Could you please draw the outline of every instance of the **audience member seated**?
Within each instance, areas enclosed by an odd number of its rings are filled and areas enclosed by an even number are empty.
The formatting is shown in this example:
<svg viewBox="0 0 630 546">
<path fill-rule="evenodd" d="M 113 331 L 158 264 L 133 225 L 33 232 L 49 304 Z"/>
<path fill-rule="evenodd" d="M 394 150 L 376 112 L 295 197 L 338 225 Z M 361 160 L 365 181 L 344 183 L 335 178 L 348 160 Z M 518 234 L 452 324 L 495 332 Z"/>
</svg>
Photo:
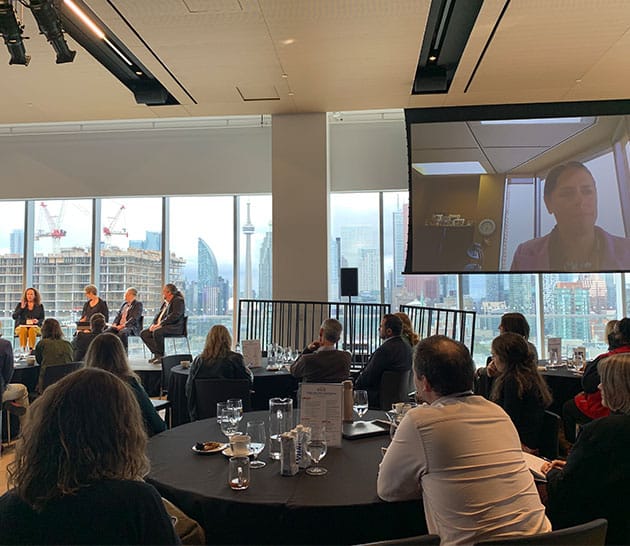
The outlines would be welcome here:
<svg viewBox="0 0 630 546">
<path fill-rule="evenodd" d="M 109 318 L 109 312 L 107 304 L 105 301 L 98 297 L 97 287 L 93 285 L 86 285 L 84 290 L 87 300 L 84 305 L 82 311 L 82 315 L 78 322 L 89 322 L 92 315 L 100 312 L 105 318 L 105 322 L 108 322 Z M 89 331 L 88 327 L 81 330 Z"/>
<path fill-rule="evenodd" d="M 197 403 L 194 392 L 193 385 L 195 379 L 247 379 L 253 384 L 253 373 L 246 367 L 242 355 L 231 350 L 232 340 L 227 328 L 221 325 L 214 325 L 208 333 L 202 353 L 195 358 L 191 366 L 185 389 L 191 421 L 197 420 Z"/>
<path fill-rule="evenodd" d="M 373 353 L 365 367 L 355 381 L 355 389 L 368 390 L 369 408 L 380 408 L 379 393 L 381 378 L 384 371 L 406 371 L 411 369 L 412 350 L 407 340 L 402 337 L 402 320 L 393 314 L 386 314 L 381 321 L 379 328 L 379 335 L 383 342 L 377 350 Z"/>
<path fill-rule="evenodd" d="M 630 352 L 630 318 L 624 318 L 611 325 L 612 331 L 608 338 L 609 351 L 602 354 L 586 365 L 582 379 L 583 392 L 578 393 L 574 398 L 564 403 L 562 410 L 563 427 L 566 440 L 572 444 L 576 441 L 576 425 L 583 425 L 601 417 L 607 417 L 610 413 L 609 409 L 602 404 L 601 393 L 598 387 L 600 383 L 600 377 L 598 371 L 599 361 L 611 355 Z"/>
<path fill-rule="evenodd" d="M 79 331 L 73 339 L 72 344 L 74 350 L 73 355 L 73 361 L 83 361 L 88 348 L 94 338 L 105 331 L 106 326 L 105 317 L 100 313 L 96 313 L 91 316 L 90 321 L 90 332 Z"/>
<path fill-rule="evenodd" d="M 118 335 L 121 340 L 126 351 L 128 351 L 128 336 L 140 336 L 141 331 L 140 327 L 143 311 L 143 303 L 137 300 L 137 288 L 130 287 L 126 291 L 124 297 L 125 301 L 122 305 L 110 327 L 106 331 Z"/>
<path fill-rule="evenodd" d="M 40 294 L 35 288 L 29 287 L 24 292 L 21 301 L 17 304 L 12 316 L 15 323 L 15 333 L 19 338 L 20 347 L 23 352 L 27 352 L 34 348 L 36 343 L 36 338 L 41 332 L 41 325 L 44 320 L 45 314 Z"/>
<path fill-rule="evenodd" d="M 409 343 L 412 348 L 417 344 L 420 339 L 418 335 L 413 329 L 410 318 L 406 313 L 401 312 L 397 312 L 393 314 L 398 317 L 402 322 L 402 337 L 406 339 Z"/>
<path fill-rule="evenodd" d="M 27 387 L 23 384 L 9 383 L 12 377 L 14 370 L 14 362 L 12 344 L 7 340 L 0 338 L 0 393 L 2 403 L 9 402 L 13 413 L 19 416 L 21 425 L 22 426 L 24 416 L 29 406 L 29 400 Z"/>
<path fill-rule="evenodd" d="M 16 449 L 16 460 L 8 466 L 8 492 L 0 498 L 0 544 L 180 544 L 158 491 L 142 479 L 149 471 L 149 462 L 145 454 L 146 438 L 138 405 L 131 392 L 120 379 L 109 373 L 95 369 L 82 369 L 68 375 L 50 387 L 33 403 Z"/>
<path fill-rule="evenodd" d="M 597 518 L 605 518 L 608 522 L 606 544 L 630 544 L 630 498 L 628 494 L 630 487 L 630 404 L 630 354 L 624 353 L 608 357 L 599 361 L 600 389 L 604 406 L 610 409 L 611 414 L 584 425 L 566 461 L 557 460 L 544 465 L 542 469 L 547 477 L 548 500 L 547 507 L 548 513 L 555 529 L 585 523 Z"/>
<path fill-rule="evenodd" d="M 130 369 L 126 353 L 121 341 L 115 334 L 103 333 L 94 339 L 88 348 L 85 359 L 85 366 L 89 368 L 100 368 L 113 374 L 130 386 L 139 405 L 144 422 L 145 428 L 150 437 L 167 429 L 165 422 L 159 416 L 136 374 Z"/>
<path fill-rule="evenodd" d="M 351 355 L 346 351 L 336 349 L 336 345 L 341 337 L 342 325 L 337 319 L 328 318 L 322 324 L 319 331 L 319 338 L 311 343 L 304 349 L 299 357 L 291 366 L 290 371 L 293 376 L 306 382 L 341 382 L 350 378 Z"/>
<path fill-rule="evenodd" d="M 527 320 L 523 314 L 516 312 L 511 312 L 502 314 L 498 329 L 500 334 L 507 333 L 513 333 L 521 335 L 526 341 L 535 363 L 538 363 L 538 355 L 536 347 L 529 341 L 530 327 Z M 475 385 L 474 392 L 489 399 L 493 379 L 498 373 L 490 355 L 486 362 L 486 367 L 477 369 L 475 376 Z"/>
<path fill-rule="evenodd" d="M 65 340 L 63 334 L 60 324 L 56 319 L 48 318 L 43 321 L 41 332 L 41 339 L 37 344 L 35 348 L 35 353 L 36 361 L 41 365 L 38 383 L 36 391 L 41 394 L 42 390 L 45 373 L 47 367 L 65 364 L 73 362 L 73 348 L 70 342 Z"/>
<path fill-rule="evenodd" d="M 164 335 L 176 334 L 183 334 L 185 310 L 185 302 L 182 294 L 175 285 L 168 283 L 163 288 L 163 293 L 164 301 L 150 326 L 140 333 L 141 338 L 153 355 L 149 362 L 152 363 L 160 363 L 165 353 L 164 344 Z"/>
<path fill-rule="evenodd" d="M 552 402 L 552 395 L 545 381 L 538 371 L 536 363 L 524 337 L 518 334 L 509 332 L 500 335 L 492 341 L 492 353 L 493 363 L 497 370 L 498 374 L 493 383 L 490 399 L 502 407 L 509 416 L 517 429 L 524 450 L 533 453 L 537 452 L 540 446 L 545 410 Z"/>
<path fill-rule="evenodd" d="M 517 432 L 508 415 L 497 405 L 472 393 L 474 366 L 468 349 L 461 343 L 444 336 L 432 336 L 419 341 L 414 351 L 414 367 L 417 395 L 425 404 L 406 412 L 380 465 L 377 483 L 377 494 L 385 501 L 402 501 L 422 498 L 429 533 L 439 535 L 442 546 L 470 545 L 480 541 L 549 532 L 551 528 L 530 472 L 524 461 Z"/>
</svg>

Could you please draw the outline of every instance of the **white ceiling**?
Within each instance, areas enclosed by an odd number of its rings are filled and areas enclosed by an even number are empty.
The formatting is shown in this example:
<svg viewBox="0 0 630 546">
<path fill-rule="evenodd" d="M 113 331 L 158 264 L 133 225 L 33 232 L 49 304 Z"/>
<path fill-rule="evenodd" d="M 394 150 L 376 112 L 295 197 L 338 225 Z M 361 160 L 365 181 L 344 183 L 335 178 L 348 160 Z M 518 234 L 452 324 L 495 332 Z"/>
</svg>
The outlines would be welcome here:
<svg viewBox="0 0 630 546">
<path fill-rule="evenodd" d="M 32 58 L 29 66 L 8 66 L 8 52 L 0 50 L 0 124 L 227 115 L 263 114 L 439 106 L 627 98 L 630 93 L 630 2 L 626 0 L 512 0 L 497 27 L 506 0 L 485 0 L 448 94 L 414 96 L 410 93 L 430 0 L 87 0 L 87 4 L 179 101 L 181 106 L 149 107 L 136 104 L 130 91 L 69 38 L 70 46 L 78 51 L 74 63 L 56 66 L 53 53 L 28 11 L 24 12 L 26 47 Z M 471 80 L 486 43 L 490 44 Z"/>
</svg>

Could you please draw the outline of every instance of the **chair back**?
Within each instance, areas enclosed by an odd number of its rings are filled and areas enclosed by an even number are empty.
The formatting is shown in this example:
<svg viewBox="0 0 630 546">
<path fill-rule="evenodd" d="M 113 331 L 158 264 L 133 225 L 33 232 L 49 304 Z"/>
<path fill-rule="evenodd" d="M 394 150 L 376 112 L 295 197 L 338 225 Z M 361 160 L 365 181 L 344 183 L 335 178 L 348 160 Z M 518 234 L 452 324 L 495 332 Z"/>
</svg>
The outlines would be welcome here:
<svg viewBox="0 0 630 546">
<path fill-rule="evenodd" d="M 192 361 L 192 354 L 175 354 L 162 357 L 161 364 L 161 392 L 163 393 L 167 391 L 171 375 L 171 371 L 173 367 L 179 365 L 181 361 Z"/>
<path fill-rule="evenodd" d="M 80 368 L 83 364 L 83 362 L 77 361 L 59 365 L 47 366 L 41 371 L 44 373 L 42 385 L 42 392 L 49 386 L 53 384 L 67 375 Z"/>
<path fill-rule="evenodd" d="M 195 379 L 193 383 L 193 395 L 195 398 L 197 409 L 197 420 L 213 417 L 216 417 L 216 403 L 226 401 L 230 398 L 240 398 L 243 402 L 243 411 L 250 411 L 251 407 L 251 397 L 250 388 L 251 384 L 248 379 Z"/>
<path fill-rule="evenodd" d="M 380 383 L 379 396 L 380 409 L 386 411 L 392 409 L 392 404 L 398 402 L 406 402 L 409 398 L 409 392 L 410 370 L 400 371 L 395 371 L 390 370 L 383 372 Z"/>
<path fill-rule="evenodd" d="M 476 546 L 574 546 L 603 546 L 605 542 L 607 527 L 607 520 L 599 518 L 587 523 L 550 532 L 533 535 L 512 538 L 496 539 L 476 543 Z"/>
<path fill-rule="evenodd" d="M 539 447 L 540 455 L 552 460 L 557 458 L 559 453 L 559 437 L 560 417 L 556 414 L 550 411 L 546 410 L 544 414 Z"/>
<path fill-rule="evenodd" d="M 422 535 L 404 538 L 387 540 L 362 544 L 361 546 L 439 546 L 440 542 L 440 537 L 437 535 L 430 534 L 426 535 Z"/>
</svg>

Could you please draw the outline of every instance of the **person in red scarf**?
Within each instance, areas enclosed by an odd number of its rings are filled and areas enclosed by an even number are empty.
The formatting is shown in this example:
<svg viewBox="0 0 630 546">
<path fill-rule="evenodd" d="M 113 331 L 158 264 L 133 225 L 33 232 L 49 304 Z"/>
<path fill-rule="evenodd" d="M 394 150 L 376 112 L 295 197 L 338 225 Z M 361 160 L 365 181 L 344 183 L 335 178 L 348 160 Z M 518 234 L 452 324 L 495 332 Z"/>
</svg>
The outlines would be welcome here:
<svg viewBox="0 0 630 546">
<path fill-rule="evenodd" d="M 608 334 L 609 351 L 598 356 L 586 366 L 582 380 L 583 392 L 578 393 L 573 399 L 569 400 L 563 405 L 562 414 L 564 433 L 568 442 L 575 443 L 576 439 L 576 425 L 583 425 L 601 417 L 606 417 L 610 415 L 610 410 L 602 404 L 601 391 L 597 388 L 601 381 L 598 369 L 598 364 L 602 359 L 615 354 L 626 353 L 630 352 L 630 318 L 624 318 L 618 321 L 610 321 L 607 325 L 607 332 L 612 325 L 612 332 Z"/>
</svg>

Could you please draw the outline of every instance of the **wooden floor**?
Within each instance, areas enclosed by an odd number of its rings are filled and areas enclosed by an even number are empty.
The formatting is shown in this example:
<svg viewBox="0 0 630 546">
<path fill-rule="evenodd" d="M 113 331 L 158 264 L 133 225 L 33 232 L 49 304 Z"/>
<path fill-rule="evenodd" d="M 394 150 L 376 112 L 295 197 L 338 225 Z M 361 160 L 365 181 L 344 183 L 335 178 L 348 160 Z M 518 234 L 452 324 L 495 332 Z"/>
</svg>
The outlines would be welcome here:
<svg viewBox="0 0 630 546">
<path fill-rule="evenodd" d="M 2 453 L 0 457 L 0 495 L 5 493 L 7 489 L 7 465 L 14 460 L 15 452 L 13 445 L 7 447 L 3 445 Z"/>
</svg>

